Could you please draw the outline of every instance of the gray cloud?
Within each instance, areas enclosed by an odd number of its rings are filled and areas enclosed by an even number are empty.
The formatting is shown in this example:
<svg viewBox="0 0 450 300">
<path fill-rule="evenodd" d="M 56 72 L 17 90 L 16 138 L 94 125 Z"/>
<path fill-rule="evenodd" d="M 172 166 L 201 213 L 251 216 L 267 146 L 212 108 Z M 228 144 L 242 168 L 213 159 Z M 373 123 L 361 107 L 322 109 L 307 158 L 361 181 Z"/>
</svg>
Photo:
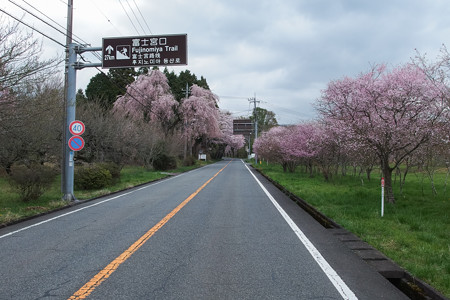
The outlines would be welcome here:
<svg viewBox="0 0 450 300">
<path fill-rule="evenodd" d="M 280 1 L 254 0 L 200 0 L 194 1 L 176 0 L 152 1 L 136 0 L 153 34 L 165 34 L 188 33 L 189 65 L 185 67 L 173 67 L 176 72 L 187 68 L 199 76 L 204 76 L 215 93 L 222 97 L 220 106 L 233 112 L 246 114 L 250 109 L 246 98 L 255 95 L 263 101 L 260 106 L 274 111 L 281 123 L 293 123 L 316 116 L 312 105 L 329 81 L 347 76 L 354 76 L 369 69 L 372 64 L 383 63 L 394 66 L 408 61 L 415 55 L 414 48 L 435 55 L 443 43 L 448 45 L 450 37 L 450 7 L 445 0 L 391 0 L 371 1 L 349 0 L 284 0 Z M 93 45 L 100 46 L 102 37 L 138 35 L 117 1 L 95 0 L 85 1 L 75 0 L 74 32 Z M 65 26 L 66 7 L 58 0 L 50 0 L 35 5 Z M 91 69 L 78 72 L 78 86 L 83 89 L 96 71 Z M 9 4 L 2 4 L 2 8 L 9 10 L 16 9 Z M 138 30 L 142 33 L 129 9 L 128 11 Z M 145 34 L 150 34 L 144 24 Z M 53 45 L 49 52 L 56 51 Z M 40 22 L 35 21 L 36 26 L 41 26 Z M 25 16 L 24 20 L 30 20 L 29 16 Z M 134 7 L 133 1 L 128 2 Z"/>
</svg>

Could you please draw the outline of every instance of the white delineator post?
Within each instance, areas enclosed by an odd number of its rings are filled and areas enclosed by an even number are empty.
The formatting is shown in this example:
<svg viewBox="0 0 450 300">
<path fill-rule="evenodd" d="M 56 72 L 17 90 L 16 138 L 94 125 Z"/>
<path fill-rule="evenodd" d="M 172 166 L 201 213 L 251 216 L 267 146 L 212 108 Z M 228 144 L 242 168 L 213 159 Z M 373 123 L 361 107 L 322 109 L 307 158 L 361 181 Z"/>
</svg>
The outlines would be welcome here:
<svg viewBox="0 0 450 300">
<path fill-rule="evenodd" d="M 381 179 L 381 217 L 385 216 L 384 215 L 384 187 L 385 183 L 384 178 L 383 176 Z"/>
</svg>

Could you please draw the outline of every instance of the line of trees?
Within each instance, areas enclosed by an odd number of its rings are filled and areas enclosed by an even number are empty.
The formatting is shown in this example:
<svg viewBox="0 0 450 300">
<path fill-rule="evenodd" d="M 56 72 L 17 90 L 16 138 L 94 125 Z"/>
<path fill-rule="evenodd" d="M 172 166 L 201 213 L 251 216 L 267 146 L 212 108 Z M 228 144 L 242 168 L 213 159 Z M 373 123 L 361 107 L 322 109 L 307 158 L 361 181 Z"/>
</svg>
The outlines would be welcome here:
<svg viewBox="0 0 450 300">
<path fill-rule="evenodd" d="M 431 179 L 438 166 L 445 167 L 450 171 L 450 122 L 448 70 L 450 60 L 447 50 L 443 49 L 444 54 L 441 60 L 433 64 L 418 56 L 415 61 L 390 70 L 384 65 L 376 65 L 368 72 L 353 78 L 346 77 L 342 79 L 330 82 L 318 100 L 316 106 L 319 116 L 317 120 L 288 127 L 274 127 L 256 140 L 254 148 L 258 156 L 282 164 L 284 170 L 293 172 L 298 165 L 302 164 L 312 173 L 314 168 L 318 168 L 326 180 L 339 170 L 344 174 L 353 167 L 354 172 L 365 173 L 369 179 L 372 169 L 378 165 L 385 179 L 386 195 L 389 202 L 394 203 L 395 199 L 392 187 L 392 178 L 394 170 L 402 175 L 401 186 L 403 186 L 407 174 L 412 166 L 417 166 L 428 173 Z"/>
<path fill-rule="evenodd" d="M 40 56 L 42 52 L 41 44 L 34 38 L 33 34 L 21 31 L 17 23 L 9 23 L 0 17 L 0 146 L 0 167 L 9 174 L 14 163 L 20 162 L 28 164 L 45 162 L 60 157 L 60 152 L 61 130 L 54 130 L 61 127 L 62 121 L 62 91 L 61 80 L 53 75 L 60 60 L 58 57 L 46 60 L 42 60 Z"/>
<path fill-rule="evenodd" d="M 213 158 L 220 158 L 227 152 L 231 153 L 244 146 L 244 137 L 232 135 L 232 119 L 230 114 L 219 109 L 217 96 L 210 91 L 205 78 L 198 78 L 187 69 L 178 75 L 173 72 L 144 69 L 112 69 L 106 74 L 100 73 L 93 77 L 86 90 L 86 96 L 81 89 L 77 95 L 77 118 L 85 123 L 86 131 L 83 136 L 86 142 L 85 148 L 75 154 L 76 165 L 108 162 L 112 162 L 120 168 L 126 164 L 135 164 L 162 169 L 174 167 L 179 160 L 186 164 L 193 164 L 199 151 L 208 154 Z M 32 34 L 21 31 L 17 23 L 9 23 L 0 18 L 0 175 L 22 174 L 22 182 L 26 182 L 35 170 L 43 171 L 42 165 L 57 171 L 45 173 L 54 175 L 59 172 L 61 163 L 64 101 L 62 78 L 54 75 L 63 60 L 59 57 L 46 60 L 41 58 L 41 44 Z"/>
<path fill-rule="evenodd" d="M 193 84 L 188 91 L 188 97 L 177 100 L 165 72 L 154 69 L 140 75 L 126 87 L 126 92 L 116 98 L 110 109 L 101 109 L 105 106 L 94 99 L 84 100 L 78 111 L 78 118 L 86 123 L 86 131 L 84 135 L 86 142 L 86 150 L 79 153 L 79 158 L 88 161 L 99 161 L 110 160 L 120 165 L 129 164 L 139 164 L 149 166 L 167 167 L 172 166 L 176 158 L 181 158 L 185 164 L 192 164 L 199 151 L 208 154 L 213 158 L 220 158 L 228 151 L 241 148 L 244 144 L 244 137 L 232 135 L 232 119 L 229 113 L 221 111 L 218 107 L 218 98 L 209 89 Z"/>
</svg>

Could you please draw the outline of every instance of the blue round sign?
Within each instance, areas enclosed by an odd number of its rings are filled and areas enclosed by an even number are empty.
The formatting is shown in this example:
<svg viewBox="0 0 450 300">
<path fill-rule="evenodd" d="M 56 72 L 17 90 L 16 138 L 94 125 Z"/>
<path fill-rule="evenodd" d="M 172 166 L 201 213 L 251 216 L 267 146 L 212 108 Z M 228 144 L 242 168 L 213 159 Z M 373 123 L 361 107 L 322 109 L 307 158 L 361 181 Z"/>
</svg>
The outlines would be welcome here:
<svg viewBox="0 0 450 300">
<path fill-rule="evenodd" d="M 79 151 L 84 148 L 85 143 L 84 139 L 80 136 L 73 136 L 69 139 L 68 144 L 69 148 L 74 151 Z"/>
</svg>

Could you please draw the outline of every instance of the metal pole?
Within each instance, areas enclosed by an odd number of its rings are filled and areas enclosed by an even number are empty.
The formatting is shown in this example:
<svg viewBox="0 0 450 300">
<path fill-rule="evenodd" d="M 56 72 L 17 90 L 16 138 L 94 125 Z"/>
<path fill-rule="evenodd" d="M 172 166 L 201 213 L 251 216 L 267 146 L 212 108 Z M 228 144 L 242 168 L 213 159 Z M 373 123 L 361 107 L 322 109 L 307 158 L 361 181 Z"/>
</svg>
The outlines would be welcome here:
<svg viewBox="0 0 450 300">
<path fill-rule="evenodd" d="M 73 0 L 68 0 L 67 20 L 66 37 L 66 59 L 65 74 L 64 97 L 63 125 L 62 151 L 61 174 L 61 189 L 63 196 L 64 200 L 67 193 L 66 188 L 66 165 L 65 161 L 67 160 L 66 156 L 67 140 L 68 140 L 66 127 L 67 119 L 66 110 L 67 112 L 67 96 L 68 80 L 69 58 L 69 46 L 72 42 L 73 15 Z"/>
<path fill-rule="evenodd" d="M 251 157 L 251 134 L 249 134 L 249 139 L 248 137 L 249 142 L 248 151 L 248 157 L 246 158 L 250 159 Z"/>
<path fill-rule="evenodd" d="M 254 99 L 253 97 L 254 109 L 254 114 L 255 130 L 255 136 L 254 141 L 256 141 L 258 134 L 258 123 L 257 119 L 256 102 L 257 104 L 256 97 L 256 93 Z M 257 164 L 257 155 L 255 152 L 255 164 Z"/>
<path fill-rule="evenodd" d="M 187 153 L 187 137 L 186 133 L 187 125 L 187 120 L 184 120 L 184 125 L 183 132 L 185 136 L 184 137 L 184 149 L 183 156 L 186 163 Z M 185 100 L 187 100 L 189 96 L 189 87 L 187 81 L 186 83 L 185 96 Z"/>
<path fill-rule="evenodd" d="M 76 44 L 71 43 L 68 48 L 68 60 L 66 96 L 67 101 L 66 106 L 66 116 L 65 133 L 64 150 L 65 154 L 64 163 L 65 167 L 64 180 L 64 192 L 63 199 L 67 201 L 74 201 L 76 200 L 73 193 L 74 185 L 74 159 L 73 161 L 74 152 L 70 150 L 68 146 L 68 142 L 70 137 L 69 126 L 71 122 L 75 121 L 76 97 L 76 71 L 75 67 L 77 59 Z"/>
</svg>

